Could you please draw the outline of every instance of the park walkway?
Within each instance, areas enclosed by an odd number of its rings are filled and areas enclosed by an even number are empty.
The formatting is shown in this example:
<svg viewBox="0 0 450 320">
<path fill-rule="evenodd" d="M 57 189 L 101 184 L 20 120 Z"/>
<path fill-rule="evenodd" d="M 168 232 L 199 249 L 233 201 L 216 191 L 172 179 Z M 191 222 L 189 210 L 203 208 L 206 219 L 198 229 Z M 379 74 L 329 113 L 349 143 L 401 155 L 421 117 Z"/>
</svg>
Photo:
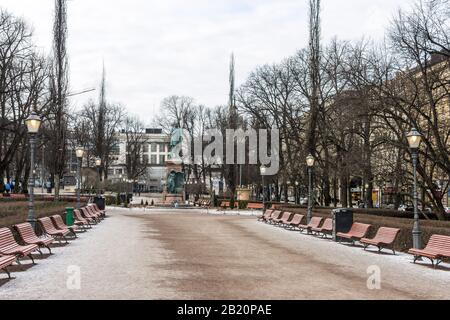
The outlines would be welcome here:
<svg viewBox="0 0 450 320">
<path fill-rule="evenodd" d="M 175 211 L 161 210 L 146 211 L 110 210 L 110 217 L 92 231 L 80 235 L 80 239 L 63 248 L 54 248 L 55 255 L 38 261 L 38 265 L 23 272 L 13 273 L 16 279 L 0 284 L 0 299 L 236 299 L 450 299 L 450 269 L 447 263 L 442 271 L 425 266 L 411 264 L 411 256 L 404 255 L 394 256 L 377 254 L 284 230 L 257 222 L 255 217 L 207 215 L 199 210 Z M 381 271 L 381 290 L 371 290 L 367 288 L 368 268 L 377 265 Z M 67 282 L 71 265 L 80 269 L 81 289 L 68 289 Z"/>
</svg>

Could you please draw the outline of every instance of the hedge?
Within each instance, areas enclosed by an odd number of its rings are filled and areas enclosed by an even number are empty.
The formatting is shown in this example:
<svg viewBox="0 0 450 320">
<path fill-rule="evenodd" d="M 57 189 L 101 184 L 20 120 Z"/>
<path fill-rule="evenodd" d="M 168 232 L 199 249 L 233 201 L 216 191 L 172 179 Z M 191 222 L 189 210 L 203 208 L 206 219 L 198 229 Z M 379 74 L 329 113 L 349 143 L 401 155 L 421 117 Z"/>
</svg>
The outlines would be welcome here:
<svg viewBox="0 0 450 320">
<path fill-rule="evenodd" d="M 12 197 L 0 197 L 0 203 L 8 203 L 27 202 L 28 200 L 28 196 L 24 195 L 16 195 Z M 35 195 L 34 197 L 34 201 L 49 202 L 55 202 L 55 197 L 53 196 L 47 196 Z M 77 202 L 77 200 L 76 196 L 60 196 L 58 201 L 61 202 L 69 202 L 73 203 Z M 86 202 L 88 201 L 88 197 L 83 196 L 79 198 L 82 202 Z"/>
<path fill-rule="evenodd" d="M 0 227 L 9 227 L 15 224 L 24 222 L 27 220 L 28 212 L 28 208 L 26 203 L 22 203 L 20 206 L 18 203 L 13 205 L 0 207 Z M 74 205 L 70 202 L 45 202 L 41 201 L 35 203 L 35 214 L 36 218 L 45 217 L 54 215 L 58 214 L 63 215 L 63 219 L 66 216 L 64 215 L 66 207 Z"/>
<path fill-rule="evenodd" d="M 377 231 L 381 227 L 388 227 L 397 228 L 401 230 L 400 234 L 397 239 L 394 245 L 396 250 L 405 252 L 413 247 L 412 238 L 412 231 L 414 220 L 403 217 L 401 218 L 373 214 L 364 210 L 354 209 L 354 220 L 357 222 L 370 224 L 372 226 L 368 235 L 369 238 L 374 237 Z M 437 234 L 450 236 L 450 221 L 422 220 L 420 223 L 422 234 L 423 245 L 427 243 L 432 234 Z M 280 210 L 306 215 L 307 209 L 298 207 L 277 205 L 276 208 Z M 313 211 L 313 215 L 327 218 L 331 217 L 331 209 L 318 208 Z"/>
</svg>

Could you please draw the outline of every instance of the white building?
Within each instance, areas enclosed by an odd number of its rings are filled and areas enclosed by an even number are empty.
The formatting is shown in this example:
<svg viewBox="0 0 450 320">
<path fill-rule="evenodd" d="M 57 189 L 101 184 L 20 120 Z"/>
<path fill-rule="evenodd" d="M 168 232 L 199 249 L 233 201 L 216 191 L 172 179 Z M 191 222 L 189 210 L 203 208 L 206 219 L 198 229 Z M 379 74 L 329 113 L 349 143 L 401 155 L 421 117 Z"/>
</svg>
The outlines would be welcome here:
<svg viewBox="0 0 450 320">
<path fill-rule="evenodd" d="M 163 133 L 162 129 L 146 129 L 145 139 L 143 139 L 145 142 L 143 148 L 144 149 L 142 162 L 147 163 L 147 172 L 142 176 L 138 182 L 139 190 L 145 192 L 162 192 L 164 180 L 166 179 L 166 169 L 165 165 L 169 154 L 170 135 Z M 124 132 L 119 133 L 119 143 L 113 155 L 114 159 L 108 171 L 108 176 L 110 180 L 118 182 L 121 178 L 125 180 L 127 175 L 126 170 L 126 136 Z"/>
</svg>

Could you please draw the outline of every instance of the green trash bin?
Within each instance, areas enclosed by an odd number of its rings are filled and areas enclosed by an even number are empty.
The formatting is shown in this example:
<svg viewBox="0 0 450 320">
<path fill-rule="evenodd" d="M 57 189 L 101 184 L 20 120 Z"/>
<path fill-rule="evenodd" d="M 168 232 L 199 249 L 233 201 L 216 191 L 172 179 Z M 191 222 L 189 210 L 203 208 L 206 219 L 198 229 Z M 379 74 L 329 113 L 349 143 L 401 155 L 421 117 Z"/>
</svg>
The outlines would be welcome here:
<svg viewBox="0 0 450 320">
<path fill-rule="evenodd" d="M 74 222 L 74 214 L 73 216 L 74 208 L 72 207 L 67 207 L 66 210 L 66 225 L 69 226 L 73 226 Z"/>
</svg>

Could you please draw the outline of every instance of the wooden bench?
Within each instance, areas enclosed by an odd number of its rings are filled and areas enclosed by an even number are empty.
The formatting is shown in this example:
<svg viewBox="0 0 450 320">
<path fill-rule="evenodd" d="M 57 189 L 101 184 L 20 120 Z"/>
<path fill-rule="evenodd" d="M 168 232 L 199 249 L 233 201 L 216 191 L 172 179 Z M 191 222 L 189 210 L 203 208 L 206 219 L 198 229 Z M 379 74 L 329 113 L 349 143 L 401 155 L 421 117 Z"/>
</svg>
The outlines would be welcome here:
<svg viewBox="0 0 450 320">
<path fill-rule="evenodd" d="M 94 220 L 90 218 L 86 219 L 83 217 L 78 209 L 75 209 L 74 212 L 74 224 L 81 226 L 85 228 L 92 228 L 92 224 L 95 224 Z"/>
<path fill-rule="evenodd" d="M 231 208 L 231 202 L 221 202 L 220 207 L 222 210 L 226 210 L 227 208 Z"/>
<path fill-rule="evenodd" d="M 311 232 L 312 228 L 318 228 L 320 225 L 323 219 L 324 218 L 318 217 L 312 217 L 312 218 L 309 224 L 305 225 L 300 224 L 298 227 L 300 230 L 300 232 L 302 232 L 306 229 L 309 234 Z"/>
<path fill-rule="evenodd" d="M 264 209 L 264 205 L 261 203 L 249 203 L 248 202 L 247 209 L 254 210 L 262 210 Z"/>
<path fill-rule="evenodd" d="M 7 268 L 13 264 L 16 259 L 16 257 L 11 255 L 8 255 L 4 256 L 0 256 L 0 270 L 2 270 L 7 274 L 9 279 L 11 279 L 11 275 L 8 269 Z"/>
<path fill-rule="evenodd" d="M 304 218 L 304 215 L 296 214 L 294 214 L 294 216 L 291 221 L 288 222 L 285 226 L 285 228 L 290 229 L 294 229 L 298 228 L 298 227 L 301 223 Z"/>
<path fill-rule="evenodd" d="M 67 236 L 71 233 L 69 229 L 61 230 L 56 229 L 52 222 L 50 218 L 46 217 L 38 219 L 38 220 L 45 234 L 46 234 L 53 237 L 61 243 L 61 239 L 65 240 L 66 243 L 68 243 Z"/>
<path fill-rule="evenodd" d="M 33 264 L 35 264 L 32 254 L 35 250 L 36 252 L 39 247 L 35 244 L 21 246 L 15 240 L 13 234 L 11 230 L 7 228 L 2 228 L 0 231 L 0 255 L 14 255 L 18 263 L 20 264 L 19 258 L 26 257 L 30 258 Z"/>
<path fill-rule="evenodd" d="M 97 221 L 101 222 L 103 219 L 102 214 L 100 212 L 96 212 L 92 206 L 87 206 L 83 208 L 88 211 L 90 215 L 96 218 L 97 220 Z"/>
<path fill-rule="evenodd" d="M 54 238 L 49 236 L 38 237 L 35 232 L 31 224 L 29 223 L 24 223 L 13 226 L 15 227 L 12 227 L 16 230 L 21 239 L 24 244 L 29 245 L 38 245 L 38 251 L 42 254 L 40 248 L 44 247 L 48 250 L 50 254 L 52 254 L 51 250 L 52 249 L 48 246 L 54 242 Z"/>
<path fill-rule="evenodd" d="M 267 221 L 269 219 L 273 212 L 273 210 L 269 209 L 267 210 L 266 210 L 262 216 L 258 218 L 258 221 Z"/>
<path fill-rule="evenodd" d="M 290 217 L 291 214 L 287 212 L 283 212 L 279 217 L 273 219 L 272 221 L 277 225 L 282 223 L 283 219 L 286 219 L 286 216 Z"/>
<path fill-rule="evenodd" d="M 89 210 L 85 207 L 83 208 L 81 208 L 80 211 L 84 218 L 85 217 L 86 219 L 90 218 L 92 223 L 98 224 L 100 221 L 100 220 L 96 215 L 92 215 Z"/>
<path fill-rule="evenodd" d="M 359 241 L 364 245 L 364 251 L 370 246 L 374 246 L 378 248 L 378 252 L 381 252 L 383 248 L 388 248 L 392 250 L 395 256 L 396 253 L 394 247 L 394 243 L 400 232 L 400 229 L 382 227 L 378 229 L 376 236 L 373 239 L 363 238 Z"/>
<path fill-rule="evenodd" d="M 291 212 L 285 212 L 282 217 L 279 223 L 279 226 L 284 227 L 287 225 L 288 225 L 289 221 L 293 218 L 293 213 Z"/>
<path fill-rule="evenodd" d="M 98 205 L 94 203 L 94 204 L 91 205 L 95 208 L 96 211 L 101 212 L 102 216 L 105 217 L 106 217 L 106 207 L 105 210 L 101 210 L 98 206 Z"/>
<path fill-rule="evenodd" d="M 274 211 L 273 211 L 272 215 L 267 219 L 267 223 L 273 224 L 275 219 L 277 219 L 278 220 L 281 216 L 283 214 L 282 211 L 276 210 Z"/>
<path fill-rule="evenodd" d="M 70 227 L 65 224 L 61 216 L 59 215 L 55 215 L 50 217 L 55 227 L 59 230 L 69 230 L 76 239 L 77 237 L 76 230 L 78 229 L 76 225 Z"/>
<path fill-rule="evenodd" d="M 311 228 L 311 231 L 317 235 L 321 235 L 323 237 L 327 237 L 327 236 L 332 234 L 333 230 L 333 221 L 331 218 L 327 218 L 321 227 L 315 227 Z"/>
<path fill-rule="evenodd" d="M 421 250 L 417 249 L 410 249 L 408 252 L 409 254 L 414 255 L 414 263 L 416 263 L 418 259 L 423 257 L 428 258 L 431 262 L 435 269 L 443 260 L 450 258 L 450 236 L 438 235 L 432 235 L 425 249 Z"/>
<path fill-rule="evenodd" d="M 339 243 L 342 238 L 350 240 L 354 246 L 356 241 L 359 241 L 366 236 L 371 226 L 371 225 L 367 224 L 357 223 L 353 223 L 352 227 L 348 233 L 342 233 L 340 232 L 336 234 L 339 240 Z"/>
<path fill-rule="evenodd" d="M 280 219 L 283 214 L 283 212 L 279 210 L 275 210 L 272 214 L 268 220 L 267 218 L 267 222 L 271 224 L 275 224 L 278 219 Z"/>
</svg>

